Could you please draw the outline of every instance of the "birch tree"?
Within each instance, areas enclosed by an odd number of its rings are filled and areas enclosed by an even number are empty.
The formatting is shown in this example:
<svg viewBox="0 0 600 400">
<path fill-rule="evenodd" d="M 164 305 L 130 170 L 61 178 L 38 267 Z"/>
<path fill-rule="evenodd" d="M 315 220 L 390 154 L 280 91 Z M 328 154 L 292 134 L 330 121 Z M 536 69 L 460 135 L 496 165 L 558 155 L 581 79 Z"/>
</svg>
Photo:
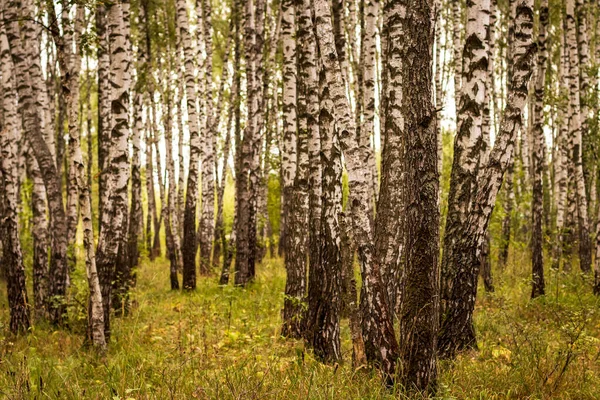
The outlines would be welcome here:
<svg viewBox="0 0 600 400">
<path fill-rule="evenodd" d="M 573 145 L 571 149 L 571 155 L 574 166 L 574 175 L 577 204 L 579 250 L 580 267 L 583 272 L 587 273 L 591 271 L 591 245 L 588 214 L 588 205 L 586 193 L 586 187 L 583 162 L 582 157 L 582 119 L 582 115 L 580 103 L 580 83 L 579 58 L 577 40 L 577 27 L 575 17 L 575 0 L 567 0 L 566 5 L 566 18 L 567 40 L 566 44 L 569 50 L 569 66 L 568 70 L 569 78 L 569 135 L 573 141 Z"/>
<path fill-rule="evenodd" d="M 282 163 L 281 169 L 283 189 L 282 194 L 282 215 L 280 240 L 285 253 L 288 225 L 287 220 L 288 206 L 296 170 L 296 137 L 297 131 L 296 108 L 296 100 L 297 96 L 296 89 L 297 74 L 296 45 L 296 15 L 294 2 L 290 0 L 282 1 L 282 29 L 281 33 L 282 37 L 283 55 L 283 94 L 282 98 L 283 118 Z"/>
<path fill-rule="evenodd" d="M 361 161 L 359 148 L 356 139 L 356 128 L 350 112 L 350 105 L 345 93 L 345 89 L 335 44 L 329 4 L 323 0 L 317 0 L 313 2 L 317 42 L 319 46 L 321 60 L 333 105 L 335 121 L 340 133 L 340 142 L 347 165 L 350 191 L 349 205 L 352 216 L 353 231 L 357 243 L 363 281 L 361 300 L 365 348 L 368 359 L 377 364 L 388 377 L 395 375 L 398 345 L 394 336 L 391 315 L 385 300 L 384 288 L 381 279 L 380 267 L 375 261 L 373 254 L 372 236 L 369 218 L 369 182 L 365 179 L 364 166 Z"/>
<path fill-rule="evenodd" d="M 482 130 L 488 69 L 488 53 L 486 43 L 486 34 L 489 24 L 490 0 L 484 0 L 476 2 L 469 3 L 467 9 L 466 39 L 463 52 L 464 66 L 457 118 L 457 131 L 454 141 L 454 153 L 448 198 L 448 207 L 444 240 L 444 252 L 442 260 L 442 313 L 444 313 L 451 293 L 457 266 L 453 252 L 458 246 L 458 242 L 462 240 L 461 234 L 464 228 L 464 222 L 471 211 L 480 167 L 482 151 L 485 144 Z"/>
<path fill-rule="evenodd" d="M 9 47 L 9 42 L 3 28 L 0 28 L 0 64 L 3 90 L 2 99 L 3 118 L 0 127 L 0 167 L 3 193 L 2 216 L 3 220 L 1 232 L 2 238 L 2 262 L 7 264 L 5 268 L 10 316 L 9 328 L 12 333 L 27 333 L 30 326 L 30 317 L 25 280 L 25 271 L 19 235 L 18 201 L 19 193 L 17 166 L 17 145 L 19 137 L 19 128 L 17 110 L 17 93 L 13 76 L 13 64 Z M 8 22 L 10 17 L 15 10 L 4 10 L 4 21 Z M 9 23 L 6 29 L 10 35 L 13 28 L 14 23 Z M 4 8 L 6 2 L 4 0 L 1 4 Z M 15 7 L 14 3 L 8 7 Z"/>
<path fill-rule="evenodd" d="M 535 86 L 535 107 L 533 111 L 534 115 L 533 138 L 533 155 L 532 159 L 533 169 L 532 227 L 532 298 L 545 294 L 543 247 L 543 185 L 544 151 L 545 141 L 543 129 L 544 116 L 543 112 L 547 55 L 546 44 L 546 34 L 549 16 L 548 1 L 544 0 L 539 4 L 539 18 L 537 67 Z"/>
<path fill-rule="evenodd" d="M 439 182 L 436 117 L 433 99 L 432 72 L 431 68 L 434 33 L 432 17 L 434 9 L 433 0 L 425 0 L 415 3 L 399 0 L 388 3 L 386 10 L 388 21 L 388 45 L 386 58 L 388 63 L 388 92 L 396 95 L 387 100 L 388 113 L 385 119 L 387 135 L 398 135 L 404 148 L 403 171 L 401 194 L 404 207 L 401 225 L 404 250 L 404 264 L 399 321 L 400 325 L 400 341 L 401 380 L 406 390 L 424 392 L 435 388 L 437 376 L 437 362 L 436 347 L 439 318 L 439 272 L 438 268 L 439 234 L 438 188 Z M 464 87 L 466 93 L 472 82 L 465 78 Z"/>
<path fill-rule="evenodd" d="M 112 286 L 116 271 L 122 269 L 118 266 L 120 246 L 126 246 L 126 225 L 129 200 L 128 195 L 129 168 L 128 157 L 129 120 L 130 88 L 131 84 L 129 50 L 129 33 L 124 23 L 124 9 L 128 10 L 129 3 L 121 2 L 107 6 L 107 21 L 110 32 L 109 36 L 110 48 L 110 120 L 111 126 L 109 139 L 109 151 L 105 165 L 106 173 L 105 190 L 109 200 L 101 205 L 102 215 L 100 223 L 102 227 L 99 235 L 97 251 L 97 265 L 102 293 L 106 341 L 110 340 L 110 310 L 112 306 Z"/>
<path fill-rule="evenodd" d="M 211 7 L 210 0 L 202 0 L 203 25 L 206 55 L 205 68 L 205 92 L 207 106 L 206 113 L 207 117 L 206 122 L 206 128 L 202 143 L 202 211 L 200 225 L 200 273 L 207 276 L 210 272 L 210 258 L 212 251 L 212 246 L 214 235 L 214 200 L 215 184 L 214 169 L 215 135 L 213 122 L 214 118 L 213 111 L 214 107 L 212 91 L 212 32 Z"/>
<path fill-rule="evenodd" d="M 67 226 L 61 187 L 61 177 L 57 169 L 54 158 L 47 143 L 42 130 L 42 110 L 34 106 L 34 89 L 40 90 L 43 86 L 39 54 L 35 52 L 37 46 L 33 45 L 25 47 L 25 43 L 34 44 L 40 40 L 36 24 L 33 18 L 33 4 L 29 2 L 11 1 L 4 9 L 4 18 L 6 25 L 6 34 L 15 73 L 18 102 L 18 109 L 22 122 L 23 130 L 35 155 L 39 167 L 41 171 L 48 199 L 48 207 L 52 216 L 51 223 L 52 234 L 51 251 L 51 260 L 49 272 L 49 312 L 50 320 L 55 324 L 62 324 L 65 312 L 64 297 L 66 293 L 67 271 Z M 20 18 L 25 18 L 23 24 L 19 27 Z"/>
<path fill-rule="evenodd" d="M 188 116 L 188 126 L 190 138 L 190 154 L 188 166 L 188 171 L 183 228 L 183 241 L 182 245 L 183 261 L 183 288 L 189 290 L 196 288 L 196 258 L 197 248 L 196 225 L 196 215 L 198 192 L 198 174 L 201 149 L 200 150 L 199 120 L 196 107 L 196 83 L 194 73 L 194 61 L 196 54 L 192 46 L 192 39 L 189 29 L 189 20 L 185 0 L 177 0 L 177 23 L 178 35 L 181 39 L 184 60 L 185 74 L 184 78 L 185 82 L 186 108 Z"/>
<path fill-rule="evenodd" d="M 261 104 L 262 92 L 262 72 L 264 17 L 264 4 L 262 0 L 251 1 L 246 2 L 244 28 L 244 43 L 246 63 L 247 103 L 247 120 L 241 145 L 241 164 L 240 173 L 236 176 L 239 180 L 237 188 L 238 195 L 236 212 L 237 216 L 236 227 L 236 243 L 237 249 L 235 263 L 235 283 L 242 286 L 253 280 L 255 275 L 256 239 L 256 196 L 258 188 L 259 174 L 259 167 L 258 158 L 261 145 L 261 125 L 259 104 Z"/>
<path fill-rule="evenodd" d="M 459 239 L 454 242 L 453 248 L 445 247 L 443 265 L 449 265 L 453 270 L 452 286 L 443 312 L 438 345 L 441 356 L 452 358 L 459 351 L 477 346 L 473 324 L 473 314 L 476 294 L 479 263 L 478 252 L 482 243 L 502 180 L 504 174 L 512 157 L 517 133 L 522 123 L 522 113 L 527 99 L 528 85 L 532 72 L 534 57 L 536 53 L 536 44 L 533 40 L 533 0 L 516 0 L 515 44 L 512 56 L 515 68 L 507 92 L 507 100 L 494 146 L 477 182 L 473 210 L 467 214 Z"/>
</svg>

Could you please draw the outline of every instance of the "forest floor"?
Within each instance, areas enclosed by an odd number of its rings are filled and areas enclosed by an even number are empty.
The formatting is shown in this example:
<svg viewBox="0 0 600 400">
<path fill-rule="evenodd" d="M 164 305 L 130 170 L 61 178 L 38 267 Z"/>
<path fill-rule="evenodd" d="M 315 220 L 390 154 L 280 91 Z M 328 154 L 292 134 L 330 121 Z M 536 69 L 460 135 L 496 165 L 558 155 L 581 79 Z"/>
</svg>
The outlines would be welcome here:
<svg viewBox="0 0 600 400">
<path fill-rule="evenodd" d="M 351 346 L 347 321 L 341 323 L 345 364 L 337 366 L 325 366 L 315 361 L 300 341 L 286 340 L 279 336 L 285 277 L 282 259 L 267 259 L 258 268 L 258 280 L 247 288 L 219 287 L 215 277 L 199 279 L 197 291 L 190 293 L 169 290 L 168 263 L 162 259 L 155 262 L 144 261 L 139 273 L 138 284 L 133 294 L 134 308 L 127 317 L 113 319 L 113 335 L 107 356 L 99 356 L 82 344 L 85 327 L 85 283 L 83 275 L 73 277 L 74 294 L 69 311 L 70 328 L 55 331 L 42 324 L 36 325 L 29 335 L 15 339 L 7 333 L 8 315 L 4 283 L 0 291 L 0 398 L 103 399 L 350 399 L 403 398 L 399 389 L 384 389 L 377 374 L 366 369 L 355 371 L 351 368 Z M 600 302 L 592 295 L 589 282 L 579 274 L 547 273 L 548 296 L 530 302 L 526 257 L 513 257 L 507 271 L 496 279 L 496 293 L 480 293 L 475 317 L 480 350 L 463 354 L 453 364 L 441 363 L 439 398 L 476 399 L 533 398 L 600 399 Z"/>
</svg>

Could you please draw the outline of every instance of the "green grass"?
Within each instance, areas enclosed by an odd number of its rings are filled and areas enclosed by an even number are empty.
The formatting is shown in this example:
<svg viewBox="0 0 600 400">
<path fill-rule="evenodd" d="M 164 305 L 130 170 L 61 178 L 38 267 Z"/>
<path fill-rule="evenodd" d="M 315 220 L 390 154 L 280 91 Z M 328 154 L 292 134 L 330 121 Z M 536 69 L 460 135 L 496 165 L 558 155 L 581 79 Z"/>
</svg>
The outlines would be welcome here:
<svg viewBox="0 0 600 400">
<path fill-rule="evenodd" d="M 279 335 L 285 275 L 281 259 L 267 260 L 259 267 L 257 281 L 245 289 L 218 286 L 215 278 L 202 278 L 194 293 L 173 292 L 169 290 L 168 265 L 163 259 L 153 263 L 145 260 L 139 272 L 138 286 L 134 292 L 134 308 L 128 317 L 113 319 L 113 338 L 106 356 L 100 357 L 83 345 L 85 299 L 83 275 L 75 275 L 69 315 L 70 328 L 56 331 L 38 323 L 27 336 L 15 338 L 7 333 L 8 314 L 4 286 L 0 291 L 0 398 L 105 399 L 204 399 L 356 399 L 397 398 L 399 394 L 383 387 L 377 373 L 366 370 L 353 371 L 350 364 L 351 350 L 347 320 L 342 323 L 343 350 L 346 363 L 338 366 L 325 366 L 315 361 L 300 341 L 284 340 Z M 548 296 L 530 302 L 526 263 L 521 265 L 519 257 L 512 257 L 513 262 L 503 274 L 496 274 L 497 293 L 491 295 L 480 293 L 476 310 L 479 350 L 463 354 L 453 364 L 441 363 L 440 398 L 472 399 L 539 398 L 589 399 L 600 398 L 600 323 L 597 299 L 590 293 L 589 282 L 577 275 L 548 274 Z"/>
</svg>

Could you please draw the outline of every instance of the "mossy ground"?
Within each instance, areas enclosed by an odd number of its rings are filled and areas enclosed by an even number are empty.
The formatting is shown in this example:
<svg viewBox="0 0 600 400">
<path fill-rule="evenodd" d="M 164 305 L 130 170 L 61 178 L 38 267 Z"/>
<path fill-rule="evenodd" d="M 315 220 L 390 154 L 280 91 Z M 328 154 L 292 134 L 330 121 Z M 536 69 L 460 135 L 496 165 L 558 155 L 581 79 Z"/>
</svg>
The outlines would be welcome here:
<svg viewBox="0 0 600 400">
<path fill-rule="evenodd" d="M 315 361 L 301 342 L 283 339 L 279 335 L 285 276 L 282 259 L 267 259 L 259 267 L 257 281 L 247 288 L 219 287 L 215 277 L 201 278 L 197 290 L 191 293 L 169 290 L 168 263 L 162 259 L 155 262 L 143 261 L 134 295 L 134 306 L 129 316 L 113 319 L 113 336 L 107 356 L 99 356 L 82 344 L 85 325 L 85 285 L 83 276 L 75 275 L 69 315 L 70 328 L 57 330 L 37 323 L 28 336 L 16 338 L 7 333 L 8 313 L 4 283 L 0 292 L 0 398 L 103 399 L 184 399 L 192 398 L 229 399 L 369 399 L 403 397 L 401 390 L 384 388 L 376 373 L 368 370 L 353 371 L 350 364 L 351 350 L 347 321 L 343 321 L 342 332 L 345 364 L 327 367 Z M 530 302 L 526 257 L 513 257 L 506 271 L 496 274 L 496 294 L 479 294 L 476 312 L 479 350 L 463 354 L 452 364 L 442 362 L 438 396 L 442 398 L 473 399 L 533 398 L 600 399 L 600 303 L 592 294 L 587 279 L 575 273 L 568 275 L 547 272 L 548 296 Z"/>
</svg>

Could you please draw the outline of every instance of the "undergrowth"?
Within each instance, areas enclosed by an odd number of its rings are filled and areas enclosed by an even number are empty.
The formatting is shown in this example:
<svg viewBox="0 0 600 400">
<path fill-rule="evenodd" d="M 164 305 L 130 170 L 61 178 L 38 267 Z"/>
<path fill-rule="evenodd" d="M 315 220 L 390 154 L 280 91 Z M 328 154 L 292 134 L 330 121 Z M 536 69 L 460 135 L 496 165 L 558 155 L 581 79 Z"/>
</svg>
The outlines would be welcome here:
<svg viewBox="0 0 600 400">
<path fill-rule="evenodd" d="M 0 292 L 0 398 L 15 399 L 191 399 L 360 399 L 403 398 L 401 389 L 384 387 L 378 374 L 368 369 L 353 370 L 350 365 L 351 345 L 346 320 L 342 324 L 344 365 L 325 366 L 316 361 L 299 341 L 286 340 L 279 336 L 285 275 L 281 259 L 267 259 L 259 267 L 257 281 L 246 288 L 219 287 L 215 278 L 201 278 L 196 291 L 190 293 L 169 291 L 168 264 L 162 259 L 155 262 L 144 261 L 140 269 L 131 313 L 125 317 L 112 319 L 112 339 L 107 356 L 100 356 L 84 346 L 85 314 L 85 284 L 83 275 L 74 275 L 69 305 L 69 326 L 58 331 L 41 323 L 35 324 L 29 335 L 16 338 L 8 333 L 8 312 L 4 284 Z M 479 350 L 464 353 L 453 363 L 440 363 L 439 398 L 472 399 L 595 399 L 600 398 L 600 322 L 597 299 L 592 295 L 588 278 L 577 274 L 547 273 L 548 295 L 531 302 L 527 266 L 514 260 L 503 273 L 495 271 L 496 292 L 489 295 L 480 290 L 475 317 Z"/>
</svg>

